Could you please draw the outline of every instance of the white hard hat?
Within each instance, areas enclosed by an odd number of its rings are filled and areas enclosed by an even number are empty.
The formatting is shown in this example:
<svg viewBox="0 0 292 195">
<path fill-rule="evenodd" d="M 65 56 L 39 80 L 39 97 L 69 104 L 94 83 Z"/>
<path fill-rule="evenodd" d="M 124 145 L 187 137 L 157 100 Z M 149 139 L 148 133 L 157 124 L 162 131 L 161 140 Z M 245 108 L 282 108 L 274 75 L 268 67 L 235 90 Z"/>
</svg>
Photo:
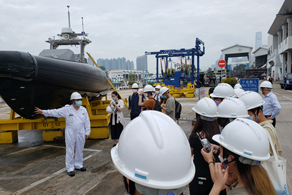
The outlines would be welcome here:
<svg viewBox="0 0 292 195">
<path fill-rule="evenodd" d="M 243 101 L 248 111 L 249 110 L 262 106 L 265 102 L 260 95 L 256 92 L 251 91 L 247 91 L 247 92 L 242 93 L 240 97 L 238 98 Z"/>
<path fill-rule="evenodd" d="M 135 82 L 132 86 L 132 88 L 139 88 L 138 84 L 136 83 Z"/>
<path fill-rule="evenodd" d="M 107 106 L 106 111 L 108 113 L 113 113 L 113 111 L 111 107 L 109 106 Z"/>
<path fill-rule="evenodd" d="M 234 90 L 234 91 L 238 98 L 242 93 L 246 92 L 242 89 L 239 88 L 235 89 Z"/>
<path fill-rule="evenodd" d="M 194 111 L 200 115 L 207 117 L 213 118 L 217 117 L 217 113 L 216 115 L 217 110 L 217 106 L 215 102 L 210 98 L 204 97 L 203 99 L 199 100 L 195 106 L 195 107 L 192 108 Z"/>
<path fill-rule="evenodd" d="M 217 112 L 217 116 L 221 118 L 242 118 L 249 117 L 248 112 L 244 103 L 240 100 L 236 98 L 226 98 L 218 105 Z"/>
<path fill-rule="evenodd" d="M 71 95 L 70 100 L 81 99 L 82 99 L 82 96 L 77 92 L 73 92 Z"/>
<path fill-rule="evenodd" d="M 178 126 L 176 122 L 168 116 L 160 112 L 154 111 L 143 111 L 140 115 L 128 124 L 124 129 L 121 135 L 117 146 L 111 149 L 111 155 L 113 163 L 119 172 L 126 177 L 134 182 L 146 187 L 158 189 L 175 189 L 183 187 L 191 182 L 195 174 L 195 167 L 192 161 L 191 153 L 188 141 L 182 129 Z"/>
<path fill-rule="evenodd" d="M 221 83 L 217 85 L 214 89 L 213 93 L 209 95 L 211 96 L 209 97 L 218 98 L 223 98 L 230 97 L 234 97 L 235 93 L 234 94 L 234 90 L 231 85 L 230 85 L 226 83 Z"/>
<path fill-rule="evenodd" d="M 144 88 L 144 92 L 153 92 L 154 90 L 154 88 L 150 85 L 146 85 Z"/>
<path fill-rule="evenodd" d="M 240 84 L 236 84 L 234 87 L 234 89 L 242 89 L 242 86 Z"/>
<path fill-rule="evenodd" d="M 272 90 L 272 86 L 271 82 L 267 81 L 263 81 L 260 85 L 259 87 L 262 88 L 271 88 Z"/>
<path fill-rule="evenodd" d="M 170 90 L 166 87 L 162 87 L 160 90 L 160 94 L 162 95 L 166 92 Z"/>
<path fill-rule="evenodd" d="M 158 85 L 154 88 L 157 89 L 161 89 L 161 87 L 162 86 Z"/>
<path fill-rule="evenodd" d="M 268 136 L 265 130 L 260 125 L 253 121 L 248 119 L 239 118 L 234 120 L 234 121 L 230 123 L 223 129 L 221 134 L 213 135 L 212 139 L 228 150 L 245 158 L 260 161 L 264 161 L 270 159 L 269 148 L 269 141 Z"/>
</svg>

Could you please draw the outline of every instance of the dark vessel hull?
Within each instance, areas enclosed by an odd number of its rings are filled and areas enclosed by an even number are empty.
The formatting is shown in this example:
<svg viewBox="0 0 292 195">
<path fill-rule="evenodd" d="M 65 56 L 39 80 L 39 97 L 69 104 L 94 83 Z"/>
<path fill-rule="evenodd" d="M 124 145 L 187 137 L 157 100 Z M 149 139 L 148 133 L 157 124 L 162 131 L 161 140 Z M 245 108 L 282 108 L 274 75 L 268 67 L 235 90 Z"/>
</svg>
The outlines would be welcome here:
<svg viewBox="0 0 292 195">
<path fill-rule="evenodd" d="M 4 101 L 17 113 L 23 117 L 29 119 L 38 118 L 34 113 L 34 107 L 39 107 L 43 109 L 49 109 L 58 108 L 70 103 L 70 96 L 72 92 L 77 91 L 84 95 L 95 95 L 100 92 L 108 90 L 110 86 L 107 81 L 106 74 L 100 69 L 94 66 L 87 64 L 69 61 L 55 59 L 36 56 L 32 56 L 28 53 L 11 51 L 0 51 L 0 94 Z"/>
</svg>

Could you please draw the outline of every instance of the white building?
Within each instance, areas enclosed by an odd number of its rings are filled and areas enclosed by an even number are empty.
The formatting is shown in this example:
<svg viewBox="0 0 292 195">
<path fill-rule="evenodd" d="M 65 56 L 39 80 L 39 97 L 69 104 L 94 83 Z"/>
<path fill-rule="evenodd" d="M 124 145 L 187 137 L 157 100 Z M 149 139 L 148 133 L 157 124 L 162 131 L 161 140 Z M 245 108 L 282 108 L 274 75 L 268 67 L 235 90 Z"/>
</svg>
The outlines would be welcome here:
<svg viewBox="0 0 292 195">
<path fill-rule="evenodd" d="M 129 76 L 130 74 L 134 74 L 136 78 L 136 81 L 139 81 L 143 79 L 143 71 L 139 70 L 110 70 L 112 71 L 107 71 L 108 78 L 110 79 L 115 86 L 116 87 L 120 87 L 122 84 L 122 81 L 124 81 L 124 83 L 123 85 L 127 85 L 127 83 L 129 80 Z"/>
<path fill-rule="evenodd" d="M 273 76 L 274 80 L 283 79 L 283 76 L 287 73 L 291 73 L 292 57 L 292 0 L 286 0 L 283 4 L 271 26 L 268 32 L 270 35 L 268 39 L 268 53 L 267 62 L 268 76 Z"/>
</svg>

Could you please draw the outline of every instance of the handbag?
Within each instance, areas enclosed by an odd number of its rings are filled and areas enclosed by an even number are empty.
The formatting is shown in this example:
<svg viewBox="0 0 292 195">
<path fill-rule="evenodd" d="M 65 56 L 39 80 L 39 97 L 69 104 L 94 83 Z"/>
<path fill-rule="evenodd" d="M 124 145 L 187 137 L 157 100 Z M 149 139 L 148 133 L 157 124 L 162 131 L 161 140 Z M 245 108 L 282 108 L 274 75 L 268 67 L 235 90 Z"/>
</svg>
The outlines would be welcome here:
<svg viewBox="0 0 292 195">
<path fill-rule="evenodd" d="M 262 162 L 262 166 L 266 171 L 278 195 L 289 195 L 289 193 L 286 180 L 286 159 L 278 155 L 271 138 L 268 132 L 267 133 L 272 150 L 273 150 L 274 156 L 271 156 L 269 160 Z"/>
</svg>

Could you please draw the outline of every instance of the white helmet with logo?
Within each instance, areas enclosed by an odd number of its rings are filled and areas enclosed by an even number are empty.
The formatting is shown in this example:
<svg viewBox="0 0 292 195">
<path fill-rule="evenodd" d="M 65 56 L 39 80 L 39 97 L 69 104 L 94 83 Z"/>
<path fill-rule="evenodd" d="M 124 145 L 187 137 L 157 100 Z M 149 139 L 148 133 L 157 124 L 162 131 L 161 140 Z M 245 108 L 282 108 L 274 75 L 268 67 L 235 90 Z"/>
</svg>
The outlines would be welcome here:
<svg viewBox="0 0 292 195">
<path fill-rule="evenodd" d="M 132 89 L 138 89 L 139 87 L 137 83 L 135 83 L 132 85 Z"/>
<path fill-rule="evenodd" d="M 158 84 L 155 88 L 155 89 L 159 89 L 160 91 L 161 87 L 160 84 L 159 86 Z"/>
<path fill-rule="evenodd" d="M 240 84 L 236 84 L 234 87 L 234 89 L 242 89 L 242 86 Z"/>
<path fill-rule="evenodd" d="M 210 94 L 210 97 L 217 98 L 223 98 L 230 97 L 234 97 L 235 93 L 234 94 L 234 90 L 231 85 L 230 85 L 226 83 L 221 83 L 217 85 L 214 90 L 212 94 Z"/>
<path fill-rule="evenodd" d="M 249 117 L 248 112 L 244 103 L 240 100 L 236 98 L 225 98 L 218 106 L 217 112 L 217 116 L 221 118 L 237 118 L 241 117 L 242 118 Z"/>
<path fill-rule="evenodd" d="M 82 96 L 77 92 L 73 92 L 71 95 L 70 100 L 81 99 L 82 99 Z"/>
<path fill-rule="evenodd" d="M 216 111 L 217 113 L 217 106 L 215 102 L 210 98 L 204 97 L 203 99 L 199 100 L 195 106 L 195 107 L 192 108 L 196 113 L 202 116 L 208 117 L 211 118 L 216 118 L 217 116 Z"/>
<path fill-rule="evenodd" d="M 272 85 L 270 81 L 263 81 L 260 85 L 259 87 L 262 88 L 268 88 L 272 89 Z"/>
<path fill-rule="evenodd" d="M 262 106 L 265 102 L 262 98 L 257 92 L 248 91 L 243 93 L 242 93 L 240 97 L 238 98 L 243 101 L 248 111 L 249 110 Z"/>
<path fill-rule="evenodd" d="M 257 161 L 264 161 L 270 159 L 269 148 L 269 141 L 267 133 L 265 129 L 255 122 L 249 119 L 237 118 L 232 122 L 225 126 L 225 127 L 221 133 L 222 134 L 214 135 L 212 139 L 218 143 L 223 147 L 236 154 L 240 156 L 239 161 L 245 164 L 250 164 L 255 165 L 260 163 Z"/>
<path fill-rule="evenodd" d="M 166 92 L 170 90 L 166 87 L 162 87 L 160 90 L 160 94 L 162 95 Z"/>
<path fill-rule="evenodd" d="M 150 85 L 146 85 L 144 88 L 144 92 L 153 92 L 154 90 L 154 88 Z"/>
<path fill-rule="evenodd" d="M 243 89 L 237 88 L 238 89 L 234 89 L 234 91 L 237 97 L 240 97 L 241 94 L 245 92 Z"/>
<path fill-rule="evenodd" d="M 145 194 L 157 194 L 159 193 L 168 194 L 164 191 L 173 192 L 178 192 L 175 194 L 180 194 L 184 189 L 185 186 L 191 182 L 195 174 L 195 168 L 192 159 L 189 144 L 184 132 L 170 117 L 160 112 L 154 111 L 143 111 L 140 115 L 128 124 L 123 131 L 121 135 L 117 146 L 111 149 L 111 155 L 113 163 L 119 172 L 126 177 L 136 183 L 137 190 L 141 192 L 152 191 Z"/>
</svg>

